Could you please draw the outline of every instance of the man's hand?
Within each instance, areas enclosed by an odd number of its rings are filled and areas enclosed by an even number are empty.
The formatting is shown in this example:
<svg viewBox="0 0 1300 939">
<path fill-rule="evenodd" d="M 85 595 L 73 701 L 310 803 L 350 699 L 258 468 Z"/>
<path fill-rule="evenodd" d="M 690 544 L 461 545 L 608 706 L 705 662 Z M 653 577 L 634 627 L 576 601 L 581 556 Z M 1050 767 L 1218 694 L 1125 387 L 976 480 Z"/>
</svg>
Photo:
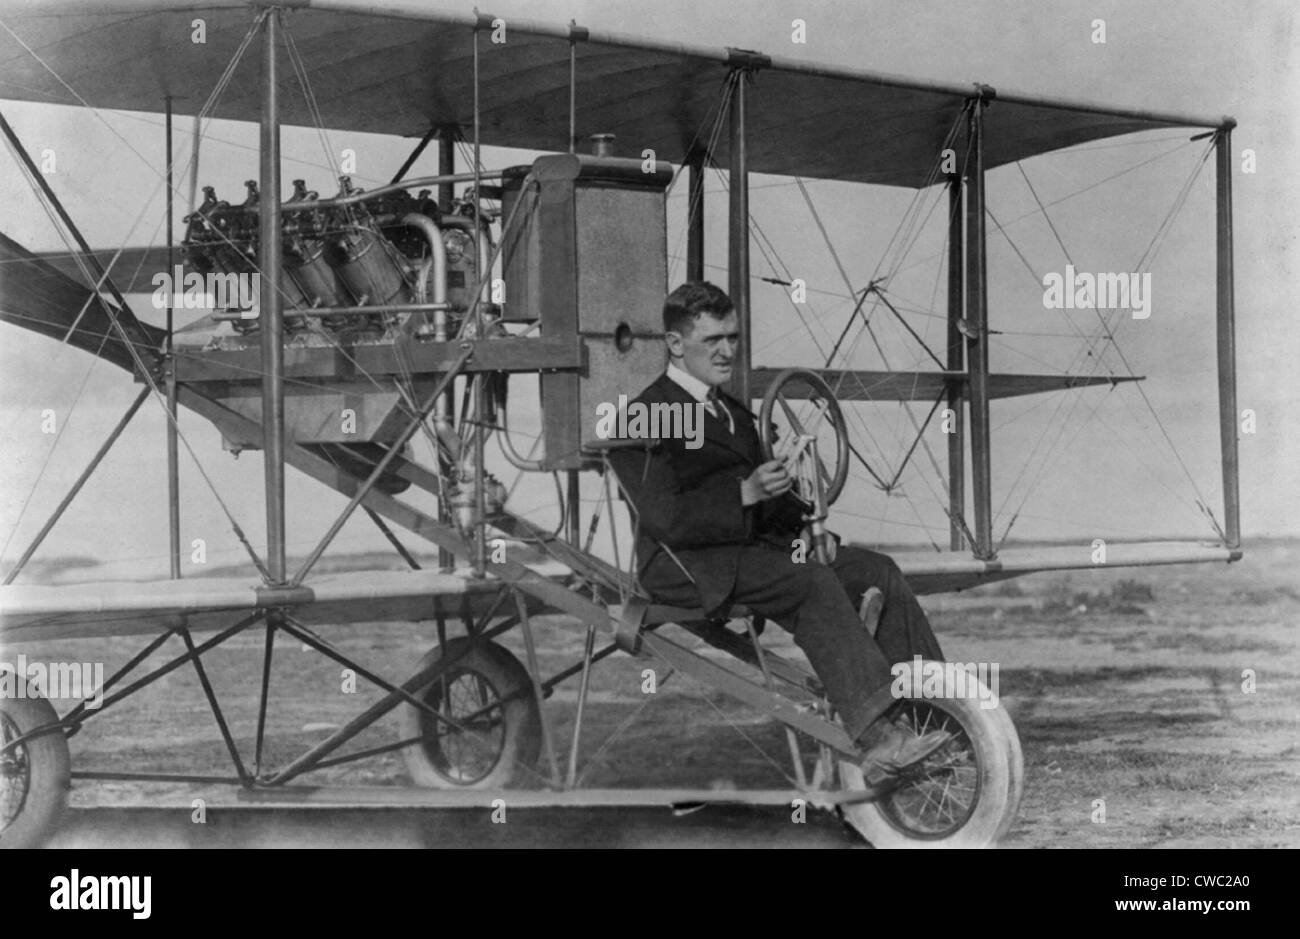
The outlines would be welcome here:
<svg viewBox="0 0 1300 939">
<path fill-rule="evenodd" d="M 772 460 L 758 466 L 750 476 L 741 482 L 742 504 L 747 506 L 779 496 L 790 490 L 794 481 L 781 460 Z"/>
</svg>

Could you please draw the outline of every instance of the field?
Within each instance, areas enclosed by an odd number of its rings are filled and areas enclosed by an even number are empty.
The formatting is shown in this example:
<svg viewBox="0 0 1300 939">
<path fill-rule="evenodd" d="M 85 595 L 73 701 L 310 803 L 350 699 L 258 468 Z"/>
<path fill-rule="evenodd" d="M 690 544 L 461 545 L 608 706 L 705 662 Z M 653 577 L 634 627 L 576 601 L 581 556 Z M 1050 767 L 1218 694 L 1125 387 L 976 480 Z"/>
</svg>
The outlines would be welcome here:
<svg viewBox="0 0 1300 939">
<path fill-rule="evenodd" d="M 1026 757 L 1025 795 L 1018 821 L 1003 845 L 1008 847 L 1300 847 L 1300 567 L 1300 541 L 1248 543 L 1244 560 L 1236 564 L 1038 574 L 958 594 L 923 598 L 950 661 L 998 663 L 999 693 L 1019 729 Z M 683 676 L 657 673 L 657 693 L 643 694 L 643 668 L 654 665 L 617 654 L 596 667 L 583 747 L 584 784 L 593 787 L 788 787 L 787 743 L 782 729 Z M 71 742 L 74 769 L 230 773 L 228 758 L 193 671 L 181 668 L 136 698 L 98 714 Z M 284 636 L 277 644 L 266 762 L 284 764 L 379 695 L 360 682 L 356 694 L 343 694 L 340 668 Z M 252 753 L 263 634 L 251 631 L 204 659 L 245 755 Z M 329 628 L 323 635 L 390 678 L 409 666 L 432 644 L 433 624 L 383 624 Z M 185 812 L 198 790 L 190 786 L 129 783 L 79 783 L 74 790 L 73 806 L 173 806 Z M 140 641 L 56 643 L 5 649 L 6 656 L 103 662 L 109 671 L 139 648 Z M 539 655 L 548 675 L 580 656 L 583 633 L 573 622 L 557 618 L 538 621 Z M 401 785 L 406 777 L 400 757 L 391 754 L 320 772 L 308 780 L 363 785 Z M 577 689 L 573 680 L 559 687 L 549 702 L 564 741 L 571 725 Z M 358 738 L 362 746 L 393 740 L 397 722 L 390 717 Z M 764 641 L 797 655 L 787 636 L 773 625 Z M 506 642 L 524 658 L 516 630 Z"/>
</svg>

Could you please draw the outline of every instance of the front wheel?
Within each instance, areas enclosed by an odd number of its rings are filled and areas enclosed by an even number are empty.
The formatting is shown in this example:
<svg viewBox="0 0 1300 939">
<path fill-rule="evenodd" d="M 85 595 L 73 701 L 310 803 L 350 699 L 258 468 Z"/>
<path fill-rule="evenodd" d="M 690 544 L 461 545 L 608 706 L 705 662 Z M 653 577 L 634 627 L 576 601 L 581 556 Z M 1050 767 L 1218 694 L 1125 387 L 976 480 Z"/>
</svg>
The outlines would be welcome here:
<svg viewBox="0 0 1300 939">
<path fill-rule="evenodd" d="M 428 685 L 414 693 L 416 697 L 454 723 L 441 720 L 412 705 L 403 705 L 400 714 L 401 738 L 422 738 L 401 751 L 410 777 L 418 786 L 446 789 L 499 789 L 521 780 L 531 772 L 539 757 L 541 745 L 541 716 L 529 674 L 516 657 L 505 648 L 493 642 L 459 637 L 448 640 L 442 649 L 434 649 L 421 660 L 418 668 L 423 671 L 444 658 L 451 664 Z"/>
<path fill-rule="evenodd" d="M 70 757 L 66 738 L 61 728 L 28 740 L 14 747 L 9 746 L 13 741 L 39 727 L 58 722 L 57 712 L 46 699 L 21 695 L 14 697 L 0 697 L 0 849 L 39 847 L 55 829 L 66 805 L 70 781 Z"/>
<path fill-rule="evenodd" d="M 896 706 L 898 715 L 919 735 L 939 728 L 951 732 L 954 738 L 922 762 L 906 771 L 902 784 L 876 801 L 844 804 L 844 819 L 875 847 L 985 847 L 993 844 L 1008 831 L 1018 810 L 1023 784 L 1023 761 L 1015 729 L 1007 715 L 994 713 L 1002 708 L 1000 703 L 990 710 L 980 706 L 987 701 L 969 697 L 902 700 Z M 842 786 L 849 790 L 866 788 L 860 766 L 848 760 L 839 763 Z"/>
</svg>

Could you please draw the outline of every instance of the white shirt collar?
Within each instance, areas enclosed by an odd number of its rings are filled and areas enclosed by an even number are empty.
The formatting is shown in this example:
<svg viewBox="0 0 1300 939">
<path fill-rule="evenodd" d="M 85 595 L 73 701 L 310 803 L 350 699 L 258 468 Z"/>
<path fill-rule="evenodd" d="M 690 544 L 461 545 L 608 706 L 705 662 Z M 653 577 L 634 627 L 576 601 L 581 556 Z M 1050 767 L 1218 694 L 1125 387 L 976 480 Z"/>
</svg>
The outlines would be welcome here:
<svg viewBox="0 0 1300 939">
<path fill-rule="evenodd" d="M 705 403 L 708 399 L 711 386 L 670 362 L 667 368 L 667 376 L 689 394 L 698 402 Z"/>
</svg>

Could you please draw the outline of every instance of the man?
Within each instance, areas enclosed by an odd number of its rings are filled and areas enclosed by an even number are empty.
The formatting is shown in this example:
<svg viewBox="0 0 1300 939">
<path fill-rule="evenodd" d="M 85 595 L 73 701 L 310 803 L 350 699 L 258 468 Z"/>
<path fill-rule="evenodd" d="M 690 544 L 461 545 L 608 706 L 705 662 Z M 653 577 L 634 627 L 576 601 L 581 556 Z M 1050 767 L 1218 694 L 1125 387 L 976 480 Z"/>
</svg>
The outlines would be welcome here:
<svg viewBox="0 0 1300 939">
<path fill-rule="evenodd" d="M 794 482 L 779 459 L 763 463 L 754 415 L 744 404 L 719 389 L 731 378 L 740 329 L 733 304 L 723 291 L 707 282 L 683 284 L 669 295 L 662 313 L 670 362 L 665 373 L 635 400 L 647 404 L 704 405 L 704 441 L 692 450 L 683 439 L 665 439 L 656 449 L 611 451 L 610 459 L 640 520 L 642 536 L 637 545 L 640 583 L 659 602 L 720 612 L 737 603 L 788 628 L 814 668 L 850 736 L 865 753 L 863 768 L 869 783 L 882 785 L 950 740 L 948 733 L 917 734 L 888 720 L 870 721 L 869 698 L 891 682 L 890 662 L 909 661 L 914 654 L 938 661 L 943 656 L 927 619 L 895 563 L 885 555 L 853 547 L 840 548 L 829 567 L 814 560 L 795 562 L 792 543 L 804 525 L 802 502 L 790 490 Z M 879 587 L 884 601 L 874 639 L 859 618 L 855 604 L 871 586 Z"/>
</svg>

